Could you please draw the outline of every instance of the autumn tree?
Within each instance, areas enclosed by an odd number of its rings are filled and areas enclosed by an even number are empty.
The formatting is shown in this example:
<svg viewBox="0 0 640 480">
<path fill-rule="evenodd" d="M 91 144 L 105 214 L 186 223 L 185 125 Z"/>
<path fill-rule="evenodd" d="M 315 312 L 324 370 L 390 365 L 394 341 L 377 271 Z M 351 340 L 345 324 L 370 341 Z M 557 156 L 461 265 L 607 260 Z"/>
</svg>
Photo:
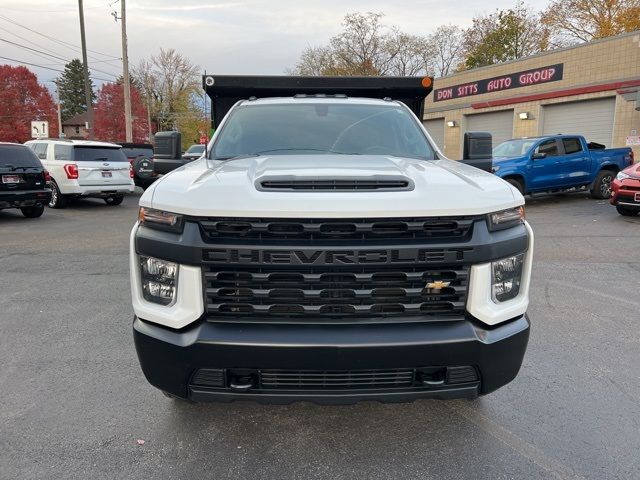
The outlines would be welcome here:
<svg viewBox="0 0 640 480">
<path fill-rule="evenodd" d="M 423 54 L 425 38 L 404 33 L 396 27 L 388 27 L 382 24 L 383 14 L 370 12 L 365 14 L 359 13 L 350 13 L 345 16 L 343 22 L 343 31 L 329 40 L 327 45 L 307 47 L 302 53 L 300 59 L 291 73 L 302 75 L 337 75 L 360 76 L 414 75 L 426 72 Z"/>
<path fill-rule="evenodd" d="M 192 96 L 201 90 L 200 76 L 198 67 L 192 64 L 189 59 L 178 53 L 173 49 L 165 50 L 161 48 L 159 54 L 151 56 L 148 60 L 142 60 L 133 70 L 133 75 L 141 86 L 143 95 L 149 107 L 152 123 L 156 124 L 158 130 L 180 130 L 180 119 L 189 112 Z"/>
<path fill-rule="evenodd" d="M 465 56 L 464 67 L 468 69 L 485 66 L 516 59 L 535 54 L 547 49 L 549 44 L 549 30 L 541 25 L 540 17 L 522 2 L 518 2 L 513 9 L 497 10 L 492 14 L 473 17 L 473 26 L 466 30 L 464 36 L 464 42 Z"/>
<path fill-rule="evenodd" d="M 62 73 L 56 80 L 58 87 L 61 109 L 61 116 L 64 121 L 76 115 L 87 111 L 84 78 L 84 70 L 83 63 L 78 59 L 74 59 L 66 64 Z M 93 87 L 93 83 L 91 80 L 92 90 L 92 102 L 96 99 Z"/>
<path fill-rule="evenodd" d="M 549 5 L 542 17 L 544 24 L 550 30 L 554 32 L 553 40 L 554 44 L 563 45 L 577 41 L 584 42 L 632 31 L 640 30 L 640 0 L 554 0 Z"/>
<path fill-rule="evenodd" d="M 23 143 L 31 138 L 31 120 L 43 120 L 49 122 L 49 136 L 58 137 L 57 107 L 50 93 L 47 88 L 39 84 L 36 75 L 27 68 L 23 66 L 0 65 L 0 141 L 5 141 Z"/>
<path fill-rule="evenodd" d="M 436 76 L 441 77 L 453 73 L 464 60 L 464 52 L 463 48 L 464 32 L 460 27 L 451 24 L 439 26 L 432 34 L 427 36 L 423 53 L 425 63 L 428 71 Z"/>
<path fill-rule="evenodd" d="M 99 91 L 95 105 L 94 132 L 95 137 L 101 140 L 118 143 L 125 141 L 124 91 L 123 85 L 118 83 L 104 83 Z M 148 142 L 148 135 L 147 112 L 141 94 L 135 87 L 131 87 L 131 107 L 133 120 L 132 124 L 133 142 Z"/>
</svg>

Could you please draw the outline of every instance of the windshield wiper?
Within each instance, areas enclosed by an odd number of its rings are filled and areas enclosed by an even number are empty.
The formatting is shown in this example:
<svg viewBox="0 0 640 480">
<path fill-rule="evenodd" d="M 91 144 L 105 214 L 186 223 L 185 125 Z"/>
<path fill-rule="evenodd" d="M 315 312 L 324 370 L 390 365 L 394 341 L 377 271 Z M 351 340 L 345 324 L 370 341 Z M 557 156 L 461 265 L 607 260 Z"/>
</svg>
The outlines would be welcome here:
<svg viewBox="0 0 640 480">
<path fill-rule="evenodd" d="M 234 156 L 231 156 L 215 157 L 210 160 L 224 161 L 226 161 L 237 160 L 247 158 L 260 156 L 260 154 L 258 153 L 249 153 L 245 154 L 242 154 Z"/>
</svg>

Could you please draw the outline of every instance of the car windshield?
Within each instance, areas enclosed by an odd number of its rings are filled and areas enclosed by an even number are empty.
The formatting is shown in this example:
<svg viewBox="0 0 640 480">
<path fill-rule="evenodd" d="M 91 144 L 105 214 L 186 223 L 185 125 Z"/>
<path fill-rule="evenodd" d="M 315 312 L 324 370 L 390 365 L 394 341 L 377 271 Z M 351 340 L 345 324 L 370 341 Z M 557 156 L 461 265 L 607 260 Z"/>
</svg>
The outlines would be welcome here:
<svg viewBox="0 0 640 480">
<path fill-rule="evenodd" d="M 322 103 L 281 104 L 240 106 L 231 111 L 215 141 L 209 158 L 224 160 L 244 155 L 331 154 L 357 154 L 382 155 L 422 159 L 434 159 L 434 152 L 412 114 L 406 109 L 396 104 L 382 105 L 372 105 L 335 103 Z"/>
<path fill-rule="evenodd" d="M 525 155 L 529 150 L 534 143 L 536 143 L 537 139 L 518 139 L 516 140 L 509 140 L 502 143 L 497 146 L 493 150 L 493 157 L 513 157 Z"/>
<path fill-rule="evenodd" d="M 74 156 L 73 160 L 82 162 L 83 161 L 123 162 L 129 161 L 128 160 L 121 148 L 84 146 L 74 146 Z"/>
<path fill-rule="evenodd" d="M 33 151 L 29 148 L 25 146 L 15 145 L 4 145 L 0 147 L 0 167 L 9 167 L 7 166 L 30 168 L 43 168 L 39 160 Z"/>
<path fill-rule="evenodd" d="M 202 154 L 204 151 L 205 146 L 203 145 L 197 144 L 199 145 L 194 145 L 190 146 L 186 152 L 186 153 L 193 154 Z"/>
</svg>

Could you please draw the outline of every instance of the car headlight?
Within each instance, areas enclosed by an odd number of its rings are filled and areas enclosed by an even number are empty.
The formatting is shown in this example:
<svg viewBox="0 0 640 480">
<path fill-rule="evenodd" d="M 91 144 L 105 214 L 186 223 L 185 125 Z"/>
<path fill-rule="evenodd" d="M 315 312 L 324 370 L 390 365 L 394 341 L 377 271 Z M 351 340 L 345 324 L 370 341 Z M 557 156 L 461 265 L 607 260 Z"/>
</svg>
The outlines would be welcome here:
<svg viewBox="0 0 640 480">
<path fill-rule="evenodd" d="M 620 171 L 616 176 L 616 180 L 621 181 L 632 177 L 629 175 L 625 173 L 622 171 Z"/>
<path fill-rule="evenodd" d="M 492 262 L 492 300 L 496 303 L 501 303 L 513 299 L 519 294 L 520 290 L 525 254 L 523 253 L 515 256 Z"/>
<path fill-rule="evenodd" d="M 525 210 L 523 205 L 518 207 L 509 209 L 489 214 L 488 219 L 489 230 L 492 231 L 500 230 L 512 227 L 523 223 L 525 216 Z"/>
<path fill-rule="evenodd" d="M 166 261 L 151 257 L 140 256 L 141 277 L 143 296 L 147 301 L 166 306 L 173 304 L 176 297 L 178 267 L 177 263 Z"/>
<path fill-rule="evenodd" d="M 182 232 L 184 224 L 184 218 L 182 215 L 141 206 L 139 213 L 139 217 L 138 217 L 140 224 L 152 228 L 172 232 Z"/>
</svg>

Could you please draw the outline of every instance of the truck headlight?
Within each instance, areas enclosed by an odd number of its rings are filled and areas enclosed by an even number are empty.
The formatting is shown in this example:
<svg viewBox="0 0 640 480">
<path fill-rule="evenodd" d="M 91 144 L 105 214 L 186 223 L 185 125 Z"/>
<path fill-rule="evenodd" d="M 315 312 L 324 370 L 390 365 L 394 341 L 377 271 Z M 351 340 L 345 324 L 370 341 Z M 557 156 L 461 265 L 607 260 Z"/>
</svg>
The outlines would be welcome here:
<svg viewBox="0 0 640 480">
<path fill-rule="evenodd" d="M 520 290 L 525 254 L 523 253 L 515 256 L 492 262 L 492 300 L 496 303 L 501 303 L 513 299 L 519 294 Z"/>
<path fill-rule="evenodd" d="M 173 213 L 145 207 L 141 207 L 139 211 L 139 223 L 150 228 L 172 232 L 182 232 L 184 224 L 184 217 L 181 215 Z"/>
<path fill-rule="evenodd" d="M 173 304 L 175 300 L 177 284 L 178 264 L 151 257 L 140 256 L 141 279 L 142 283 L 143 296 L 147 301 L 166 306 Z"/>
<path fill-rule="evenodd" d="M 525 216 L 525 209 L 523 205 L 518 207 L 509 209 L 489 214 L 488 219 L 489 230 L 492 231 L 500 230 L 512 227 L 523 223 Z"/>
</svg>

